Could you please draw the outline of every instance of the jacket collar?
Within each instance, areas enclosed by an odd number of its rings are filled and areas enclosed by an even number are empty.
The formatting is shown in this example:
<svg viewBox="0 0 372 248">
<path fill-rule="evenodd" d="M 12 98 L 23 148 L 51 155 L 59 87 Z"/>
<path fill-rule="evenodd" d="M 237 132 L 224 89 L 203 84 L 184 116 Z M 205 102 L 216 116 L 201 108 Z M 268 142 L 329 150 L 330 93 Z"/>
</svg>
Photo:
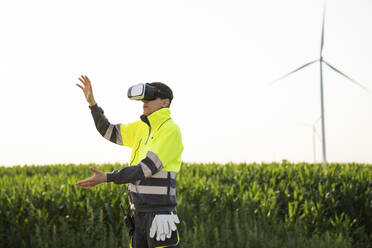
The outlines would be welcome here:
<svg viewBox="0 0 372 248">
<path fill-rule="evenodd" d="M 170 114 L 170 109 L 165 107 L 166 108 L 162 108 L 154 112 L 147 116 L 145 115 L 141 115 L 141 120 L 154 129 L 159 127 L 165 122 L 170 119 L 171 119 Z"/>
</svg>

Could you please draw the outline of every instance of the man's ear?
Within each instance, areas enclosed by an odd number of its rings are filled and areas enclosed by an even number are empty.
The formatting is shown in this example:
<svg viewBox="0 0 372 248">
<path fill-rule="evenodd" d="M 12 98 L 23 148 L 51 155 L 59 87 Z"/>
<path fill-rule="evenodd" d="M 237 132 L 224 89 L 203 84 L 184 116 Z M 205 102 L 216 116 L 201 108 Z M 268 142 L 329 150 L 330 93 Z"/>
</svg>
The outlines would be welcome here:
<svg viewBox="0 0 372 248">
<path fill-rule="evenodd" d="M 170 101 L 167 97 L 166 99 L 162 99 L 163 103 L 163 107 L 169 107 L 170 103 Z"/>
</svg>

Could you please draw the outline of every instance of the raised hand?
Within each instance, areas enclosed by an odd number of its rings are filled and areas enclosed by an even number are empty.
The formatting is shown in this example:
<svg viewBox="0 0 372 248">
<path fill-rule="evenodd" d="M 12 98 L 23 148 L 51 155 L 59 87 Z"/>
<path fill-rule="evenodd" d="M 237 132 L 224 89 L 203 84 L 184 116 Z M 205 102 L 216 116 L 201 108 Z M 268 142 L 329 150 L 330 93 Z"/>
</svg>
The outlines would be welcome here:
<svg viewBox="0 0 372 248">
<path fill-rule="evenodd" d="M 92 88 L 91 83 L 88 77 L 84 75 L 81 75 L 81 77 L 79 79 L 83 85 L 83 86 L 79 84 L 76 84 L 78 87 L 82 89 L 86 99 L 90 106 L 92 106 L 96 104 L 93 94 L 93 92 Z"/>
<path fill-rule="evenodd" d="M 95 173 L 94 174 L 94 175 L 89 178 L 86 179 L 78 182 L 74 184 L 86 189 L 92 188 L 91 187 L 104 182 L 107 182 L 107 177 L 106 173 L 94 168 L 90 168 L 90 171 Z"/>
</svg>

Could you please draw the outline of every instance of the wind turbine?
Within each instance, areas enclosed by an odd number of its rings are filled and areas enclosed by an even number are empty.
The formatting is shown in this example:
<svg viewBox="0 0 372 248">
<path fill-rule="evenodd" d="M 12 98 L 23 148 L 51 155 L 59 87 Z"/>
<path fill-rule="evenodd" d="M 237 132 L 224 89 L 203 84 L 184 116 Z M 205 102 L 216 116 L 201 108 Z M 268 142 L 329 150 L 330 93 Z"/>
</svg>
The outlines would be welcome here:
<svg viewBox="0 0 372 248">
<path fill-rule="evenodd" d="M 321 113 L 322 135 L 322 147 L 323 159 L 323 163 L 327 163 L 326 154 L 326 149 L 325 128 L 324 104 L 323 81 L 323 63 L 336 72 L 341 75 L 350 80 L 351 82 L 360 87 L 366 91 L 369 92 L 367 88 L 357 82 L 353 79 L 348 76 L 344 73 L 337 69 L 326 61 L 325 61 L 323 57 L 324 37 L 324 26 L 325 20 L 326 4 L 326 0 L 324 1 L 323 14 L 322 27 L 321 36 L 320 53 L 320 57 L 317 59 L 309 62 L 288 73 L 272 82 L 269 84 L 271 85 L 284 78 L 304 68 L 319 61 L 320 67 L 320 84 L 321 106 Z"/>
<path fill-rule="evenodd" d="M 316 130 L 316 126 L 317 122 L 322 118 L 320 116 L 316 121 L 311 124 L 307 123 L 299 123 L 303 126 L 311 127 L 313 132 L 313 148 L 314 164 L 316 161 L 316 137 L 317 135 L 319 139 L 321 139 L 317 131 Z"/>
</svg>

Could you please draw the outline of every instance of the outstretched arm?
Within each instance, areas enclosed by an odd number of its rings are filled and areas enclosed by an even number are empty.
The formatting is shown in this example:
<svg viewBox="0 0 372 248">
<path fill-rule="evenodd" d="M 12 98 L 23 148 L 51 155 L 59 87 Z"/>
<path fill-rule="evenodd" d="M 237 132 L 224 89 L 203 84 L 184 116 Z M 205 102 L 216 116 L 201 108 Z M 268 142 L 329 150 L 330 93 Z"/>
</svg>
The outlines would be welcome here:
<svg viewBox="0 0 372 248">
<path fill-rule="evenodd" d="M 89 178 L 86 179 L 78 182 L 75 184 L 83 188 L 87 189 L 91 188 L 91 187 L 101 183 L 107 182 L 107 178 L 106 173 L 94 168 L 90 168 L 90 171 L 95 173 L 94 174 L 94 175 Z"/>
<path fill-rule="evenodd" d="M 92 106 L 96 104 L 93 94 L 93 90 L 92 89 L 91 83 L 88 77 L 84 75 L 81 75 L 81 76 L 79 79 L 82 84 L 83 82 L 83 86 L 79 84 L 76 84 L 78 87 L 82 89 L 86 99 L 90 106 Z"/>
<path fill-rule="evenodd" d="M 93 94 L 92 86 L 90 81 L 88 77 L 82 75 L 79 79 L 83 85 L 75 84 L 84 91 L 83 92 L 91 110 L 92 115 L 95 123 L 95 125 L 98 131 L 103 137 L 112 142 L 119 145 L 123 145 L 121 133 L 121 124 L 117 124 L 115 125 L 111 124 L 105 116 L 103 110 L 99 107 L 95 101 Z"/>
<path fill-rule="evenodd" d="M 135 166 L 129 166 L 124 168 L 120 170 L 116 170 L 111 173 L 105 173 L 99 170 L 94 168 L 90 168 L 90 172 L 94 172 L 94 175 L 84 180 L 80 181 L 75 184 L 83 188 L 88 189 L 98 184 L 106 182 L 113 182 L 117 184 L 133 183 L 138 180 L 142 180 L 146 177 L 143 172 L 143 166 L 147 166 L 143 163 Z"/>
</svg>

